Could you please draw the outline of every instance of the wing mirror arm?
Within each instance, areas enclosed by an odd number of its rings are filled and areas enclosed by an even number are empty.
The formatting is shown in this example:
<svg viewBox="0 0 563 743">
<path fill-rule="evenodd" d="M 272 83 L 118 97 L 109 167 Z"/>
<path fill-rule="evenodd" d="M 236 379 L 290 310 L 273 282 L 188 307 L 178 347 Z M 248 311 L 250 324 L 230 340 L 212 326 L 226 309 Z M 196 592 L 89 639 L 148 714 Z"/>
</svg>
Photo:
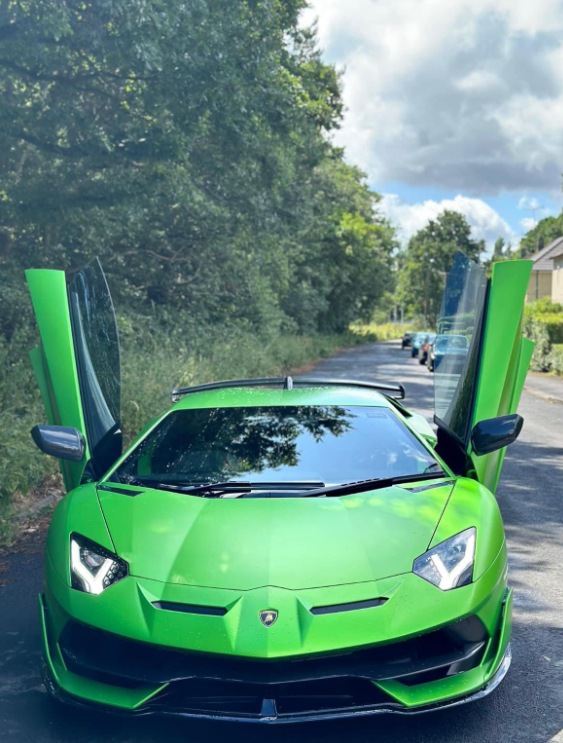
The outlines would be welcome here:
<svg viewBox="0 0 563 743">
<path fill-rule="evenodd" d="M 86 449 L 85 440 L 83 434 L 75 428 L 52 425 L 37 425 L 31 430 L 31 434 L 36 444 L 41 451 L 49 455 L 65 460 L 73 462 L 82 462 L 84 458 Z"/>
<path fill-rule="evenodd" d="M 523 418 L 517 414 L 511 414 L 478 422 L 473 428 L 471 436 L 471 442 L 472 450 L 477 456 L 481 456 L 491 453 L 507 446 L 514 442 L 518 437 L 522 429 L 523 423 Z"/>
</svg>

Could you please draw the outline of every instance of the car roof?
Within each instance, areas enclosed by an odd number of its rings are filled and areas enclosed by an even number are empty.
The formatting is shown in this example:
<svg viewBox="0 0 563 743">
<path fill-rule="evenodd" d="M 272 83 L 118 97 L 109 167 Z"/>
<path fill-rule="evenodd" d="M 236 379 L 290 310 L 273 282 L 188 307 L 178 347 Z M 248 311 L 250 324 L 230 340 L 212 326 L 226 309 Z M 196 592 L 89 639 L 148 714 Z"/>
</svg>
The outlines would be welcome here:
<svg viewBox="0 0 563 743">
<path fill-rule="evenodd" d="M 196 392 L 185 395 L 173 406 L 172 410 L 179 410 L 205 408 L 272 406 L 282 406 L 297 405 L 301 406 L 316 405 L 334 405 L 384 407 L 389 408 L 394 407 L 393 403 L 384 395 L 376 391 L 364 388 L 319 386 L 315 387 L 297 388 L 286 390 L 278 388 L 225 388 L 208 391 Z"/>
</svg>

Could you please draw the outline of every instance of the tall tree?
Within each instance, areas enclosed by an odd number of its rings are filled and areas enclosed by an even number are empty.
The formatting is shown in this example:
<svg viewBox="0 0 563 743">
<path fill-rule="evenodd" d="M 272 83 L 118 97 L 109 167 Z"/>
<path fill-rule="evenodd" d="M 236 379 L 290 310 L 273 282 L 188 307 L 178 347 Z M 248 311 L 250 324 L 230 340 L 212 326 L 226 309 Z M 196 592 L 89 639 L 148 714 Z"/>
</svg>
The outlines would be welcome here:
<svg viewBox="0 0 563 743">
<path fill-rule="evenodd" d="M 503 256 L 505 247 L 505 242 L 503 238 L 499 237 L 495 242 L 494 248 L 493 255 L 498 258 Z"/>
<path fill-rule="evenodd" d="M 434 326 L 438 317 L 445 280 L 453 262 L 456 252 L 461 251 L 472 260 L 479 262 L 481 253 L 485 250 L 484 242 L 473 239 L 471 235 L 471 228 L 464 216 L 454 211 L 445 210 L 436 220 L 431 220 L 426 227 L 420 230 L 410 239 L 404 254 L 398 280 L 398 295 L 406 310 L 412 314 L 422 316 L 427 327 Z"/>
<path fill-rule="evenodd" d="M 534 228 L 528 231 L 520 243 L 519 255 L 522 259 L 537 252 L 554 240 L 563 236 L 563 212 L 557 217 L 550 216 L 540 220 Z"/>
<path fill-rule="evenodd" d="M 369 192 L 359 171 L 347 165 L 325 135 L 339 125 L 342 109 L 340 81 L 334 67 L 324 64 L 313 32 L 298 26 L 303 0 L 192 0 L 164 3 L 160 0 L 25 0 L 0 4 L 0 274 L 21 284 L 21 268 L 28 265 L 74 269 L 98 254 L 120 302 L 165 304 L 188 312 L 202 324 L 237 322 L 269 332 L 280 327 L 310 329 L 342 327 L 352 316 L 366 312 L 377 299 L 393 239 L 390 229 L 372 216 L 375 196 Z M 0 293 L 0 319 L 14 306 L 13 293 Z M 341 285 L 356 286 L 359 292 L 341 292 Z M 318 188 L 329 197 L 322 203 Z"/>
</svg>

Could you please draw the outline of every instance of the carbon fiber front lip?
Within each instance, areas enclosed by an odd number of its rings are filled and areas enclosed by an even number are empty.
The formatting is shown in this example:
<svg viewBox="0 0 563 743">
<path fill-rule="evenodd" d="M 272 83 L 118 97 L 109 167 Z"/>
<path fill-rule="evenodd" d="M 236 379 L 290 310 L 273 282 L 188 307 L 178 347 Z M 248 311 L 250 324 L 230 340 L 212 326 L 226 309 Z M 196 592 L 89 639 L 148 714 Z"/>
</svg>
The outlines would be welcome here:
<svg viewBox="0 0 563 743">
<path fill-rule="evenodd" d="M 504 679 L 510 667 L 512 658 L 511 645 L 509 644 L 498 669 L 488 683 L 479 690 L 468 695 L 437 703 L 416 707 L 408 708 L 398 703 L 392 703 L 368 707 L 360 707 L 337 709 L 324 712 L 309 712 L 289 715 L 233 716 L 233 715 L 166 710 L 154 707 L 150 702 L 141 708 L 131 711 L 126 711 L 86 701 L 62 691 L 51 676 L 47 666 L 43 665 L 43 676 L 48 692 L 58 700 L 81 708 L 94 709 L 102 709 L 108 713 L 119 716 L 138 716 L 157 715 L 216 721 L 267 724 L 277 724 L 320 721 L 330 719 L 356 718 L 369 715 L 386 714 L 416 715 L 462 705 L 483 699 L 494 691 Z"/>
</svg>

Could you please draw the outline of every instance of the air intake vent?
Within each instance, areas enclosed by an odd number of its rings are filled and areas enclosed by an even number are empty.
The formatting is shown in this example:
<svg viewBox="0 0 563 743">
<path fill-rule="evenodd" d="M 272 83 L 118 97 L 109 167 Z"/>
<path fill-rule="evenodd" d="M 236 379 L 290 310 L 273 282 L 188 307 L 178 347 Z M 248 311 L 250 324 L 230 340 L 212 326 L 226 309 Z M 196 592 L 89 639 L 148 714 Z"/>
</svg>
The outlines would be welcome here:
<svg viewBox="0 0 563 743">
<path fill-rule="evenodd" d="M 216 616 L 224 616 L 228 610 L 223 607 L 218 607 L 197 605 L 193 605 L 171 602 L 159 601 L 152 604 L 155 608 L 163 610 L 177 612 L 201 615 Z"/>
<path fill-rule="evenodd" d="M 312 614 L 317 615 L 327 614 L 351 611 L 376 607 L 380 606 L 387 602 L 388 598 L 377 598 L 368 600 L 328 606 L 315 607 L 310 610 Z"/>
</svg>

